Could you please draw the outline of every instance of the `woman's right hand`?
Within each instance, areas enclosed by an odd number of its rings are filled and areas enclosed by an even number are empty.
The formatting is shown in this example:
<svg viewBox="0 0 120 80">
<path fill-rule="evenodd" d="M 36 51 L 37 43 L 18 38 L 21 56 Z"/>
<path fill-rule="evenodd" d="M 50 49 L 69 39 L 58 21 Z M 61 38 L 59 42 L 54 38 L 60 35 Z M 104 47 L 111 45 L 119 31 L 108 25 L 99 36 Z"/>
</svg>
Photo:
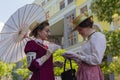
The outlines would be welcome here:
<svg viewBox="0 0 120 80">
<path fill-rule="evenodd" d="M 49 49 L 53 51 L 53 53 L 57 50 L 61 48 L 62 47 L 54 43 L 50 43 L 48 46 Z"/>
<path fill-rule="evenodd" d="M 53 53 L 52 50 L 48 49 L 47 50 L 46 55 L 42 56 L 42 57 L 37 59 L 37 63 L 38 62 L 40 66 L 44 64 L 50 57 Z"/>
<path fill-rule="evenodd" d="M 47 49 L 46 55 L 49 56 L 51 56 L 53 53 L 54 52 L 50 49 Z"/>
</svg>

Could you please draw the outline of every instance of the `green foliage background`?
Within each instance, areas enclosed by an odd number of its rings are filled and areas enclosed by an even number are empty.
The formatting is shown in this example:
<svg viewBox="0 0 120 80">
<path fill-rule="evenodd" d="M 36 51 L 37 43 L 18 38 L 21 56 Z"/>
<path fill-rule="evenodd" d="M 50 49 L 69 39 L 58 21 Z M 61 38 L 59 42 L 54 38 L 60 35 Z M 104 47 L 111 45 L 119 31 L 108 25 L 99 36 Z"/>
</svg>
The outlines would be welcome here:
<svg viewBox="0 0 120 80">
<path fill-rule="evenodd" d="M 120 56 L 120 30 L 115 30 L 113 31 L 104 31 L 105 35 L 106 35 L 107 43 L 107 48 L 105 53 L 107 54 L 111 54 L 113 57 L 116 56 Z"/>
<path fill-rule="evenodd" d="M 104 73 L 104 74 L 108 74 L 114 72 L 116 74 L 120 74 L 120 62 L 119 64 L 120 58 L 120 30 L 116 30 L 114 31 L 104 31 L 104 33 L 106 36 L 107 42 L 107 46 L 105 54 L 105 57 L 107 57 L 107 55 L 111 55 L 113 59 L 113 60 L 110 64 L 110 65 L 107 64 L 107 60 L 104 60 L 102 64 L 101 65 L 102 69 Z"/>
<path fill-rule="evenodd" d="M 26 58 L 24 59 L 20 62 L 24 64 L 20 67 L 21 68 L 15 69 L 15 73 L 18 74 L 18 75 L 23 77 L 23 79 L 25 79 L 29 77 L 30 72 L 27 68 L 27 64 L 26 60 L 27 62 Z"/>
<path fill-rule="evenodd" d="M 92 0 L 91 7 L 92 12 L 97 16 L 100 21 L 106 21 L 110 23 L 112 22 L 112 17 L 116 12 L 119 16 L 120 14 L 120 0 Z"/>
<path fill-rule="evenodd" d="M 112 72 L 114 72 L 116 74 L 120 74 L 120 62 L 119 64 L 120 58 L 120 30 L 117 30 L 113 31 L 104 31 L 105 36 L 106 34 L 107 44 L 107 48 L 105 53 L 105 57 L 103 63 L 101 65 L 102 69 L 104 73 L 104 74 L 108 74 Z M 120 17 L 120 0 L 92 0 L 91 6 L 90 7 L 92 12 L 96 17 L 97 15 L 98 20 L 103 21 L 108 21 L 106 22 L 111 23 L 113 20 L 112 16 L 115 14 L 118 14 Z M 111 55 L 113 57 L 113 61 L 108 65 L 106 58 L 107 58 L 107 55 Z"/>
<path fill-rule="evenodd" d="M 15 64 L 12 64 L 4 63 L 0 61 L 0 76 L 6 76 L 11 75 L 11 73 L 14 66 L 15 68 Z"/>
<path fill-rule="evenodd" d="M 53 56 L 54 56 L 53 60 L 54 62 L 59 61 L 63 63 L 64 63 L 64 59 L 65 60 L 62 56 L 62 54 L 67 50 L 61 49 L 60 49 L 56 51 Z M 63 66 L 62 68 L 58 67 L 56 67 L 55 66 L 54 71 L 55 76 L 60 76 L 63 71 Z M 73 69 L 77 69 L 78 66 L 77 65 L 73 60 L 72 63 L 72 67 Z M 67 59 L 66 70 L 70 69 L 70 64 L 68 60 Z"/>
<path fill-rule="evenodd" d="M 112 72 L 114 72 L 116 74 L 120 74 L 120 30 L 116 30 L 114 31 L 106 31 L 102 32 L 106 35 L 107 43 L 107 48 L 105 54 L 105 58 L 108 54 L 112 55 L 113 59 L 113 60 L 110 64 L 109 66 L 106 61 L 105 59 L 101 65 L 102 71 L 105 73 L 103 74 L 108 74 Z M 0 63 L 0 76 L 5 76 L 10 75 L 15 76 L 15 75 L 11 73 L 15 73 L 18 74 L 18 75 L 23 77 L 23 79 L 29 78 L 28 77 L 30 72 L 27 68 L 27 66 L 26 59 L 25 59 L 21 61 L 24 64 L 19 68 L 15 68 L 15 64 L 9 64 L 1 62 Z M 60 49 L 56 51 L 53 56 L 53 60 L 54 62 L 59 61 L 64 63 L 64 59 L 61 55 L 67 50 L 61 49 Z M 62 68 L 56 67 L 55 66 L 54 71 L 55 76 L 57 76 L 61 75 L 61 74 L 63 71 L 63 66 Z M 73 68 L 77 70 L 78 67 L 77 64 L 73 61 L 72 60 Z M 67 60 L 67 64 L 66 66 L 68 70 L 69 68 L 69 63 Z"/>
</svg>

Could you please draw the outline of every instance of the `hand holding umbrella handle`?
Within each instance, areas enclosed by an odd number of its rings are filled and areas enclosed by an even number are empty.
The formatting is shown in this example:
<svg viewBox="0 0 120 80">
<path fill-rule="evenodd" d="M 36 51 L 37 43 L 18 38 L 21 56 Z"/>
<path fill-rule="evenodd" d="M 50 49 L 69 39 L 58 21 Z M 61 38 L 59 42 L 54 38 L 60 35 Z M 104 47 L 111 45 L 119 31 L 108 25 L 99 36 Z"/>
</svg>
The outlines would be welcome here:
<svg viewBox="0 0 120 80">
<path fill-rule="evenodd" d="M 38 62 L 40 66 L 44 64 L 50 57 L 53 53 L 51 50 L 47 49 L 46 55 L 42 56 L 42 57 L 37 59 L 37 63 Z"/>
<path fill-rule="evenodd" d="M 50 43 L 48 46 L 49 49 L 53 51 L 53 53 L 57 50 L 61 48 L 62 47 L 54 43 Z"/>
</svg>

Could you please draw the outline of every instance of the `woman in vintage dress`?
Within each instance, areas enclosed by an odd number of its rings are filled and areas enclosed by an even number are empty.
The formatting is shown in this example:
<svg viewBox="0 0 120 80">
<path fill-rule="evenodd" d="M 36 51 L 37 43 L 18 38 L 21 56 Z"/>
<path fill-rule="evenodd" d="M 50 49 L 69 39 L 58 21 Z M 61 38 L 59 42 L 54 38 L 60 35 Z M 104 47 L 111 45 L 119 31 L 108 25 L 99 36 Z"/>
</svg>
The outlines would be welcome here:
<svg viewBox="0 0 120 80">
<path fill-rule="evenodd" d="M 77 62 L 79 67 L 78 66 L 77 76 L 77 80 L 104 80 L 104 78 L 101 70 L 99 65 L 101 64 L 104 54 L 106 47 L 106 40 L 105 35 L 100 32 L 97 32 L 93 27 L 93 23 L 92 16 L 90 16 L 83 14 L 81 14 L 73 20 L 74 27 L 73 31 L 77 30 L 80 35 L 85 39 L 87 38 L 87 40 L 85 44 L 81 46 L 80 51 L 78 54 L 69 54 L 66 56 L 76 61 Z"/>
<path fill-rule="evenodd" d="M 47 20 L 44 21 L 40 23 L 36 22 L 35 22 L 30 26 L 30 30 L 31 30 L 30 36 L 32 36 L 36 39 L 28 41 L 25 47 L 25 52 L 27 56 L 28 68 L 31 72 L 33 72 L 32 76 L 30 80 L 54 80 L 53 64 L 53 60 L 51 59 L 53 59 L 52 55 L 55 50 L 58 49 L 58 46 L 54 46 L 56 49 L 53 50 L 49 49 L 49 46 L 47 46 L 44 44 L 44 40 L 48 40 L 49 32 L 49 24 Z"/>
</svg>

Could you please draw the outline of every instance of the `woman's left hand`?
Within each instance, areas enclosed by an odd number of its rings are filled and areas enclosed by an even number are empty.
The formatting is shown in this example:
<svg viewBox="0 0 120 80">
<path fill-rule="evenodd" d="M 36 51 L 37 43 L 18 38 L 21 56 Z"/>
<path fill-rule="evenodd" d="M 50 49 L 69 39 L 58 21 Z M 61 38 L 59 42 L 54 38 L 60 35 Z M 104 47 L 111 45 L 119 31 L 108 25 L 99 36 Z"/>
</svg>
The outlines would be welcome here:
<svg viewBox="0 0 120 80">
<path fill-rule="evenodd" d="M 57 61 L 55 62 L 54 63 L 54 67 L 58 67 L 62 68 L 63 66 L 63 62 Z"/>
</svg>

